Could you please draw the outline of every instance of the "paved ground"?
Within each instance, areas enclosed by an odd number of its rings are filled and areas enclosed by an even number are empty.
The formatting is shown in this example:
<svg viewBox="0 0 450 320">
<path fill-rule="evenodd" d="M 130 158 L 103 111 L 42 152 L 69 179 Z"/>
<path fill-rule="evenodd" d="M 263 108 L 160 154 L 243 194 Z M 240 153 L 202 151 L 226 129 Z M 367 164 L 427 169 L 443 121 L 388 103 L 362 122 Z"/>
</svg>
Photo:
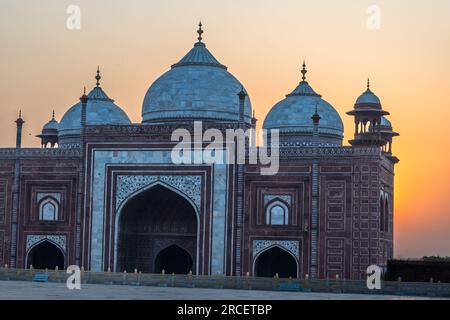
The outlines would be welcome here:
<svg viewBox="0 0 450 320">
<path fill-rule="evenodd" d="M 410 297 L 350 294 L 308 293 L 263 291 L 229 290 L 189 288 L 138 287 L 134 286 L 108 285 L 99 285 L 91 284 L 82 286 L 81 290 L 67 290 L 65 283 L 44 283 L 9 281 L 0 281 L 0 300 L 18 299 L 33 300 L 68 300 L 77 299 L 90 300 L 94 299 L 107 300 L 141 299 L 150 300 L 335 300 L 345 300 L 349 299 L 356 300 L 379 299 L 398 300 L 418 300 L 427 298 Z"/>
</svg>

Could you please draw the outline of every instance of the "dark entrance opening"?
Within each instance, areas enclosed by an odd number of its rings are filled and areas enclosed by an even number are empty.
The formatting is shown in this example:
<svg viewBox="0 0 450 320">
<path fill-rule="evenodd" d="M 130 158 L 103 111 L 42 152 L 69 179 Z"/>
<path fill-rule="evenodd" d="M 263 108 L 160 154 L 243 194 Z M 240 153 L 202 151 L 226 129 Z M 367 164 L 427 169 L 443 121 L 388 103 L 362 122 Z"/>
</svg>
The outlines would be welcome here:
<svg viewBox="0 0 450 320">
<path fill-rule="evenodd" d="M 29 268 L 32 265 L 34 269 L 55 269 L 57 266 L 59 270 L 64 270 L 64 256 L 60 249 L 55 245 L 48 241 L 44 241 L 33 248 L 28 255 L 27 267 Z"/>
<path fill-rule="evenodd" d="M 256 276 L 261 277 L 274 277 L 277 272 L 280 278 L 297 278 L 297 264 L 295 260 L 292 255 L 285 251 L 277 247 L 275 247 L 262 253 L 258 258 L 255 264 L 255 270 Z"/>
<path fill-rule="evenodd" d="M 168 275 L 173 273 L 178 274 L 188 274 L 191 270 L 192 272 L 193 262 L 191 257 L 187 251 L 177 246 L 170 246 L 159 253 L 156 258 L 155 263 L 155 273 L 161 273 L 163 269 Z"/>
<path fill-rule="evenodd" d="M 179 194 L 161 185 L 156 186 L 137 195 L 128 202 L 122 210 L 119 222 L 118 253 L 116 271 L 123 271 L 132 272 L 136 269 L 145 273 L 159 273 L 163 269 L 168 273 L 188 273 L 191 269 L 195 274 L 195 262 L 197 243 L 197 219 L 195 210 L 188 200 Z M 166 250 L 160 250 L 169 246 Z"/>
</svg>

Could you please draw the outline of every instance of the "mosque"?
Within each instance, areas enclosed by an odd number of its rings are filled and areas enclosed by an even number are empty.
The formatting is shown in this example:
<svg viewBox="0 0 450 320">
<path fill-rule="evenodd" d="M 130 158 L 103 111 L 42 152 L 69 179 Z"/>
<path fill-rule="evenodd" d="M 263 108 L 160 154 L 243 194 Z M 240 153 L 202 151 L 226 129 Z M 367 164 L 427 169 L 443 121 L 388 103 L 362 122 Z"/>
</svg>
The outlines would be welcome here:
<svg viewBox="0 0 450 320">
<path fill-rule="evenodd" d="M 343 123 L 338 112 L 307 83 L 307 68 L 303 63 L 301 82 L 269 111 L 263 123 L 263 129 L 279 129 L 279 172 L 275 175 L 260 175 L 260 164 L 172 164 L 170 153 L 175 144 L 170 137 L 175 128 L 184 128 L 192 132 L 194 121 L 202 121 L 204 128 L 227 129 L 254 128 L 257 123 L 245 87 L 213 56 L 204 43 L 200 24 L 198 40 L 190 51 L 152 84 L 145 95 L 142 107 L 142 123 L 132 123 L 127 115 L 101 87 L 101 75 L 98 69 L 94 88 L 68 109 L 59 122 L 53 116 L 38 136 L 43 148 L 21 148 L 23 115 L 16 120 L 17 130 L 16 148 L 0 148 L 0 265 L 18 268 L 64 268 L 75 265 L 94 271 L 132 272 L 136 269 L 145 273 L 167 273 L 208 275 L 217 274 L 267 277 L 320 278 L 365 279 L 368 265 L 384 267 L 393 256 L 393 217 L 394 167 L 398 160 L 392 153 L 392 139 L 396 136 L 379 99 L 370 88 L 370 82 L 347 114 L 355 118 L 354 137 L 343 147 Z"/>
</svg>

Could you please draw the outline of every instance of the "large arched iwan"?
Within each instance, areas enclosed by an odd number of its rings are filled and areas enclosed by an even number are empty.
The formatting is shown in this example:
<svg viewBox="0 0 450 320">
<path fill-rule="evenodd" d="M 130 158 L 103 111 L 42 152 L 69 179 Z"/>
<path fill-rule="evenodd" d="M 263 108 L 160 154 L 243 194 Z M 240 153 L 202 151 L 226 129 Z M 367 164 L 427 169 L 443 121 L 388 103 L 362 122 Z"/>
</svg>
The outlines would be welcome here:
<svg viewBox="0 0 450 320">
<path fill-rule="evenodd" d="M 128 201 L 121 210 L 118 222 L 117 253 L 116 271 L 123 271 L 132 272 L 136 270 L 146 273 L 153 273 L 161 271 L 157 262 L 158 256 L 164 248 L 181 248 L 191 259 L 193 263 L 188 266 L 195 274 L 198 251 L 198 223 L 197 214 L 193 206 L 185 197 L 163 185 L 158 184 L 141 192 Z M 172 266 L 178 260 L 177 256 L 169 253 L 165 256 L 159 256 L 159 263 L 164 262 L 164 264 Z"/>
</svg>

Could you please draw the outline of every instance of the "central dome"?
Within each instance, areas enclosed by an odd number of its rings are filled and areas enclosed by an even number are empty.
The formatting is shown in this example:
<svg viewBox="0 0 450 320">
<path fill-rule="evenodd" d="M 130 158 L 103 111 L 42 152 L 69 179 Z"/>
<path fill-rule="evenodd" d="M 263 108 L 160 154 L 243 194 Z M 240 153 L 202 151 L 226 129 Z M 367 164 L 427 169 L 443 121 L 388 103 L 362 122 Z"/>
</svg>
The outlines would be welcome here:
<svg viewBox="0 0 450 320">
<path fill-rule="evenodd" d="M 239 121 L 240 107 L 238 93 L 242 90 L 243 86 L 232 74 L 227 71 L 227 67 L 221 64 L 210 52 L 202 41 L 202 32 L 200 23 L 199 40 L 187 54 L 167 72 L 154 82 L 148 90 L 144 99 L 142 110 L 143 123 L 156 123 L 169 121 L 190 120 L 235 121 Z M 244 118 L 247 123 L 251 123 L 251 102 L 246 98 L 245 105 Z"/>
</svg>

